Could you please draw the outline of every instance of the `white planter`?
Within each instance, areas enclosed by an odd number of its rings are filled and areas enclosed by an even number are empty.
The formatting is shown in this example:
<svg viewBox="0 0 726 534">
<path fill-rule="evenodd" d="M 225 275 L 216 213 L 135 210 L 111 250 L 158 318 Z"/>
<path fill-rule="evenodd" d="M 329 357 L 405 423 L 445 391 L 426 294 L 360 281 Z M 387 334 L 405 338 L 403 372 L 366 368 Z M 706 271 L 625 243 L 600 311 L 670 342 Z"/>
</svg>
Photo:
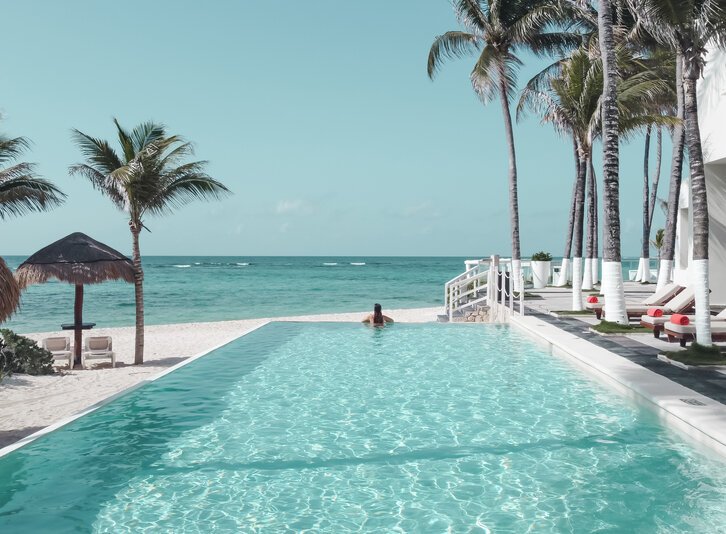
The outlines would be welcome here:
<svg viewBox="0 0 726 534">
<path fill-rule="evenodd" d="M 551 268 L 551 261 L 532 261 L 531 265 L 533 280 L 533 288 L 538 289 L 546 287 L 548 282 Z"/>
</svg>

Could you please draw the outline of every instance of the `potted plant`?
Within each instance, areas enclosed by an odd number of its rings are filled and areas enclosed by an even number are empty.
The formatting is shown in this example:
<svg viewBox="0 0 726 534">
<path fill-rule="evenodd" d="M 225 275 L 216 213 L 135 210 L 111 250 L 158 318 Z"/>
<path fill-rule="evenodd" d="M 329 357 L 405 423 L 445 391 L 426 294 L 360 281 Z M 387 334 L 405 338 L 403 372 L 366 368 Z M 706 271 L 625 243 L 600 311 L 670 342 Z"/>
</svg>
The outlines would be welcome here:
<svg viewBox="0 0 726 534">
<path fill-rule="evenodd" d="M 532 255 L 531 260 L 531 265 L 533 277 L 533 288 L 538 289 L 543 288 L 547 286 L 548 281 L 551 268 L 552 255 L 547 252 L 540 251 Z"/>
</svg>

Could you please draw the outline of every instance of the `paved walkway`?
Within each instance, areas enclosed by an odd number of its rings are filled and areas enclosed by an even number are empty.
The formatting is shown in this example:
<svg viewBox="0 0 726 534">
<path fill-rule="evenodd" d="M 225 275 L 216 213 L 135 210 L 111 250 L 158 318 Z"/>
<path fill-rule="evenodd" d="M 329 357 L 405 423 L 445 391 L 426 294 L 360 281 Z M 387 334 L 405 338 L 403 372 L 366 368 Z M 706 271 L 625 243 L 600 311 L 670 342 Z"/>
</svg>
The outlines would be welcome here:
<svg viewBox="0 0 726 534">
<path fill-rule="evenodd" d="M 542 298 L 527 300 L 525 304 L 526 313 L 612 352 L 673 381 L 726 405 L 726 373 L 717 370 L 707 369 L 685 370 L 658 360 L 657 355 L 665 350 L 678 350 L 678 345 L 654 339 L 651 334 L 633 334 L 618 336 L 601 336 L 590 331 L 588 327 L 596 322 L 594 315 L 583 317 L 552 316 L 547 312 L 570 309 L 570 291 L 563 288 L 547 288 L 543 290 L 528 290 Z M 626 284 L 626 297 L 630 300 L 639 300 L 654 290 L 654 286 L 645 286 L 638 284 Z"/>
</svg>

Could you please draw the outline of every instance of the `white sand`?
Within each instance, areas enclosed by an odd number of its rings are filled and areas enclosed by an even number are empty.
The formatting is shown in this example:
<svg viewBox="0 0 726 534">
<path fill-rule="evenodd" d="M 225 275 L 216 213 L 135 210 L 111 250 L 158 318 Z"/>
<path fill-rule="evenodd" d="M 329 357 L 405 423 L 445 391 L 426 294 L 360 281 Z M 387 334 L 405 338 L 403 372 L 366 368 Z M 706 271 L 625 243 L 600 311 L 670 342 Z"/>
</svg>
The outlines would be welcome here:
<svg viewBox="0 0 726 534">
<path fill-rule="evenodd" d="M 93 360 L 93 369 L 68 371 L 66 366 L 60 374 L 46 376 L 15 375 L 4 379 L 0 385 L 0 448 L 10 444 L 45 427 L 86 409 L 103 400 L 155 375 L 184 360 L 232 340 L 271 320 L 286 321 L 315 321 L 360 322 L 366 312 L 347 313 L 217 322 L 147 326 L 145 330 L 145 363 L 141 366 L 133 366 L 134 327 L 94 329 L 93 335 L 112 335 L 118 366 L 111 369 L 110 364 Z M 435 321 L 437 313 L 442 313 L 441 308 L 419 308 L 421 309 L 389 310 L 384 312 L 398 321 L 411 323 Z M 55 335 L 69 336 L 68 331 L 31 334 L 27 336 L 36 340 Z"/>
</svg>

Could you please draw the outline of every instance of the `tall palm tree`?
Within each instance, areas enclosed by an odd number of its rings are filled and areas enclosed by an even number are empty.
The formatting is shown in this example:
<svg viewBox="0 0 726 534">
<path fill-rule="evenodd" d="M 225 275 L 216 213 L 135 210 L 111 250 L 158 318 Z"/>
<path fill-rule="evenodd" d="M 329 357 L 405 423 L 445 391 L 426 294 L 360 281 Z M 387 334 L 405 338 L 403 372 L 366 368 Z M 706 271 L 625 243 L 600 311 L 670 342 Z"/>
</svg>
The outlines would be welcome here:
<svg viewBox="0 0 726 534">
<path fill-rule="evenodd" d="M 428 75 L 432 80 L 445 59 L 458 58 L 472 54 L 479 54 L 470 76 L 473 87 L 484 105 L 499 97 L 502 109 L 508 152 L 508 172 L 513 274 L 515 285 L 518 289 L 521 272 L 521 264 L 516 155 L 510 103 L 515 91 L 518 69 L 522 63 L 517 53 L 522 50 L 528 50 L 538 55 L 556 54 L 577 45 L 581 40 L 580 34 L 557 30 L 563 28 L 567 31 L 567 13 L 556 0 L 453 0 L 454 7 L 458 20 L 466 31 L 450 31 L 437 37 L 431 47 L 428 59 Z"/>
<path fill-rule="evenodd" d="M 581 165 L 577 141 L 573 138 L 575 169 L 575 174 L 576 178 L 573 184 L 568 222 L 568 226 L 564 251 L 558 279 L 553 282 L 555 286 L 560 287 L 566 286 L 569 280 L 570 262 L 574 232 L 577 198 L 577 176 L 579 176 L 580 165 Z"/>
<path fill-rule="evenodd" d="M 551 123 L 561 132 L 566 132 L 574 137 L 578 159 L 576 183 L 576 214 L 574 218 L 573 257 L 573 310 L 582 309 L 582 289 L 592 289 L 596 249 L 596 180 L 593 163 L 593 143 L 600 131 L 600 111 L 603 83 L 602 61 L 591 47 L 583 46 L 572 52 L 569 57 L 548 68 L 533 78 L 523 90 L 518 107 L 518 116 L 527 107 L 539 113 L 544 121 Z M 616 56 L 618 61 L 629 74 L 628 78 L 619 81 L 617 103 L 620 119 L 618 125 L 620 132 L 627 135 L 652 121 L 665 121 L 661 116 L 648 114 L 644 103 L 651 101 L 664 90 L 664 83 L 651 71 L 634 58 L 626 47 L 619 45 Z M 587 257 L 582 258 L 583 216 L 586 196 L 588 216 L 587 239 Z"/>
<path fill-rule="evenodd" d="M 85 158 L 86 162 L 69 167 L 70 173 L 88 179 L 94 187 L 111 200 L 114 205 L 128 215 L 133 249 L 133 260 L 135 271 L 136 330 L 135 349 L 135 364 L 143 364 L 144 333 L 143 276 L 139 239 L 147 215 L 163 215 L 195 199 L 217 199 L 230 192 L 228 188 L 205 173 L 206 161 L 184 163 L 185 158 L 193 154 L 192 145 L 178 136 L 167 134 L 164 126 L 153 122 L 142 123 L 129 132 L 114 119 L 121 151 L 117 153 L 107 141 L 92 137 L 78 130 L 73 130 L 73 138 Z"/>
<path fill-rule="evenodd" d="M 50 182 L 37 176 L 34 165 L 26 162 L 14 163 L 29 147 L 29 140 L 23 137 L 11 138 L 4 136 L 0 136 L 0 220 L 13 216 L 19 216 L 29 212 L 38 211 L 46 211 L 62 203 L 65 197 L 61 190 Z M 14 278 L 4 261 L 0 257 L 0 323 L 8 318 L 17 307 L 19 303 L 20 291 Z M 4 166 L 10 164 L 9 168 Z"/>
<path fill-rule="evenodd" d="M 645 136 L 643 168 L 643 203 L 641 253 L 636 280 L 646 282 L 650 280 L 651 273 L 649 265 L 650 261 L 651 228 L 657 200 L 657 192 L 660 178 L 662 159 L 662 148 L 663 134 L 661 125 L 649 124 L 646 129 Z M 650 35 L 641 30 L 640 39 L 645 45 L 647 57 L 641 61 L 660 80 L 668 85 L 668 90 L 661 93 L 660 98 L 653 98 L 643 102 L 643 109 L 655 116 L 660 115 L 675 117 L 677 110 L 675 79 L 675 56 L 671 51 L 655 43 Z M 656 143 L 655 166 L 651 187 L 650 164 L 650 147 L 653 127 L 655 129 Z"/>
<path fill-rule="evenodd" d="M 676 116 L 680 121 L 671 129 L 672 147 L 670 183 L 666 211 L 666 223 L 664 231 L 663 244 L 660 250 L 660 257 L 658 275 L 657 290 L 661 289 L 670 282 L 673 276 L 675 249 L 676 229 L 682 180 L 685 138 L 685 131 L 683 127 L 684 111 L 685 106 L 683 90 L 683 54 L 676 50 L 675 71 L 675 80 L 677 109 Z"/>
<path fill-rule="evenodd" d="M 621 265 L 621 242 L 619 200 L 619 153 L 617 87 L 618 77 L 616 59 L 616 45 L 614 37 L 613 6 L 610 0 L 600 0 L 598 6 L 598 38 L 603 68 L 603 91 L 601 104 L 603 160 L 603 189 L 604 229 L 602 286 L 607 304 L 605 311 L 605 320 L 624 324 L 628 324 L 625 302 Z"/>
<path fill-rule="evenodd" d="M 707 44 L 711 43 L 722 47 L 726 42 L 726 0 L 633 0 L 633 8 L 654 38 L 676 51 L 683 59 L 684 124 L 686 144 L 689 156 L 690 172 L 693 248 L 692 264 L 696 309 L 696 337 L 699 343 L 710 345 L 712 341 L 710 321 L 709 272 L 709 221 L 705 174 L 698 116 L 696 85 L 704 64 Z"/>
<path fill-rule="evenodd" d="M 572 245 L 572 310 L 583 310 L 582 293 L 584 214 L 586 191 L 586 181 L 595 126 L 595 118 L 601 91 L 601 78 L 585 47 L 580 47 L 567 58 L 548 68 L 530 81 L 522 92 L 518 107 L 518 116 L 528 107 L 541 115 L 543 122 L 551 123 L 559 132 L 569 134 L 573 139 L 577 161 L 574 191 L 574 203 Z"/>
</svg>

